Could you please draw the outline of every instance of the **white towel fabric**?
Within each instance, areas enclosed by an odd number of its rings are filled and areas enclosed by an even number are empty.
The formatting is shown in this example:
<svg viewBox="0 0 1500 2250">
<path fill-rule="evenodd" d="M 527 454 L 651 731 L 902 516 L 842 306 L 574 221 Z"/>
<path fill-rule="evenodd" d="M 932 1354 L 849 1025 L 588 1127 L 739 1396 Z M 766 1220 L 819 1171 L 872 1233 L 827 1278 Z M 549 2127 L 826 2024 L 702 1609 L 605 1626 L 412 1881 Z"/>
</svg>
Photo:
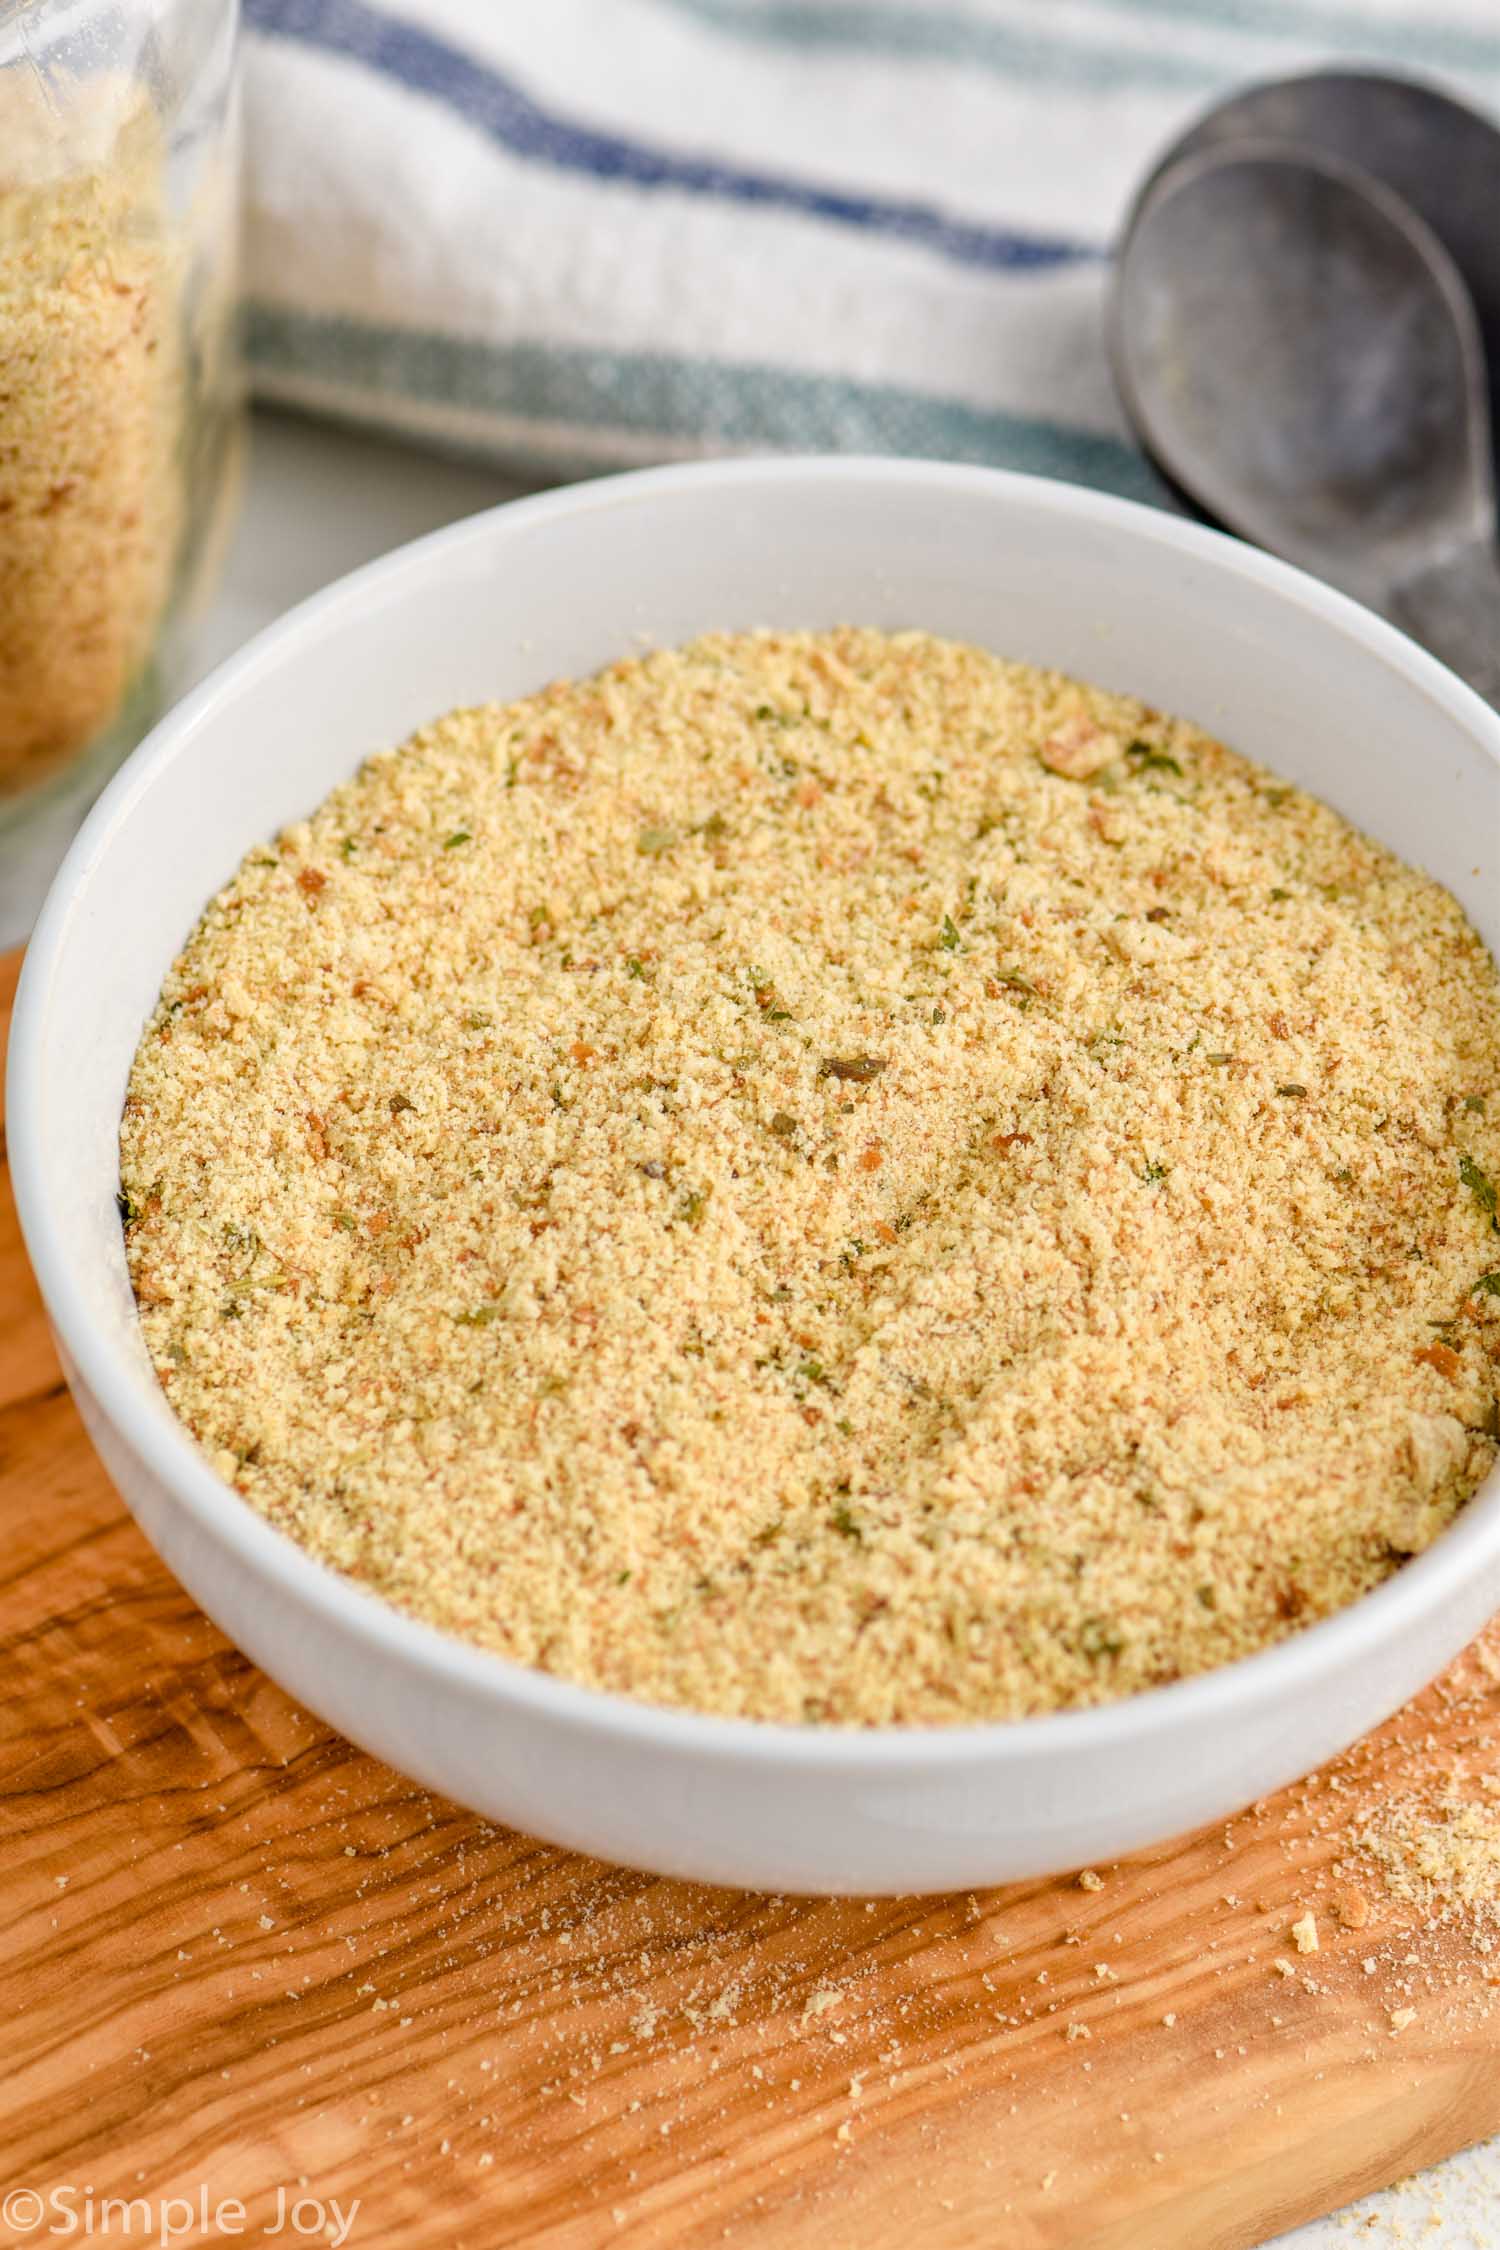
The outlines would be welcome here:
<svg viewBox="0 0 1500 2250">
<path fill-rule="evenodd" d="M 1150 497 L 1160 488 L 1126 441 L 1100 337 L 1107 248 L 1133 186 L 1168 138 L 1235 83 L 1333 63 L 1380 63 L 1429 76 L 1479 105 L 1500 106 L 1500 8 L 1495 0 L 248 0 L 249 243 L 251 364 L 263 395 L 494 458 L 538 478 L 709 452 L 831 448 L 930 455 L 1032 468 Z"/>
</svg>

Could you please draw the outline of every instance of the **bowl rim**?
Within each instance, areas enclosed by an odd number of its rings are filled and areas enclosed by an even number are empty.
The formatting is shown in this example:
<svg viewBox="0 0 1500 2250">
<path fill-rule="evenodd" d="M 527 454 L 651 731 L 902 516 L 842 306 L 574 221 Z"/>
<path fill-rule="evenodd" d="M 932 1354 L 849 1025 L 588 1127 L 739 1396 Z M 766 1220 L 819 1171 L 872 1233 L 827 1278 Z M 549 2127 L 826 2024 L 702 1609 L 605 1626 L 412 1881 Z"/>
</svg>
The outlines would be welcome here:
<svg viewBox="0 0 1500 2250">
<path fill-rule="evenodd" d="M 226 702 L 378 590 L 536 522 L 579 517 L 694 485 L 702 489 L 884 483 L 990 495 L 996 501 L 1104 526 L 1272 591 L 1391 667 L 1441 709 L 1500 768 L 1500 714 L 1420 646 L 1371 611 L 1284 561 L 1164 510 L 1058 480 L 977 465 L 856 455 L 793 455 L 697 462 L 614 474 L 501 503 L 405 543 L 324 587 L 263 628 L 161 717 L 95 803 L 55 875 L 26 951 L 12 1019 L 6 1086 L 6 1122 L 13 1186 L 26 1248 L 56 1339 L 103 1419 L 199 1532 L 252 1574 L 392 1664 L 503 1712 L 515 1708 L 555 1727 L 659 1752 L 810 1773 L 874 1777 L 1092 1755 L 1215 1724 L 1315 1690 L 1425 1619 L 1500 1549 L 1500 1465 L 1432 1546 L 1367 1595 L 1263 1651 L 1121 1699 L 1020 1718 L 866 1728 L 773 1721 L 657 1705 L 555 1676 L 433 1628 L 310 1555 L 222 1481 L 162 1397 L 147 1406 L 109 1331 L 92 1317 L 71 1271 L 53 1212 L 41 1118 L 44 1033 L 53 978 L 121 821 Z"/>
</svg>

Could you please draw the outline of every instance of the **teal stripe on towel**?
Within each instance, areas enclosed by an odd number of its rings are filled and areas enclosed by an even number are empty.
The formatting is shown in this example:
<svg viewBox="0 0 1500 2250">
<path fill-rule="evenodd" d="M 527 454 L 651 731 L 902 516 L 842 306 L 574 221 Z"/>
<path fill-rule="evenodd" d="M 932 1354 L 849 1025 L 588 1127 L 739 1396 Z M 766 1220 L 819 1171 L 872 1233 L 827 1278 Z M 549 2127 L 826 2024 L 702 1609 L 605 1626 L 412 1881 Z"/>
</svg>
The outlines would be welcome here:
<svg viewBox="0 0 1500 2250">
<path fill-rule="evenodd" d="M 1063 34 L 1034 23 L 1005 22 L 953 9 L 878 4 L 840 5 L 828 0 L 647 0 L 732 37 L 794 50 L 839 52 L 971 64 L 1017 80 L 1041 79 L 1086 92 L 1141 87 L 1224 90 L 1243 69 L 1243 58 L 1212 59 L 1150 46 L 1091 42 L 1082 26 Z M 1101 15 L 1159 19 L 1174 25 L 1257 40 L 1300 43 L 1318 49 L 1316 63 L 1353 62 L 1500 74 L 1500 35 L 1415 13 L 1410 21 L 1356 19 L 1348 11 L 1316 0 L 1091 0 Z"/>
<path fill-rule="evenodd" d="M 1164 490 L 1141 457 L 1121 441 L 1039 418 L 978 408 L 897 386 L 749 365 L 525 342 L 503 345 L 300 313 L 262 304 L 251 309 L 248 340 L 252 365 L 283 380 L 300 376 L 355 392 L 394 424 L 402 400 L 568 428 L 571 460 L 598 459 L 589 446 L 608 432 L 701 443 L 706 449 L 863 452 L 977 462 L 1026 470 L 1160 503 Z M 548 434 L 531 455 L 511 438 L 495 446 L 497 458 L 555 462 L 562 448 Z"/>
<path fill-rule="evenodd" d="M 830 0 L 645 0 L 706 25 L 721 34 L 788 49 L 870 55 L 971 65 L 1020 82 L 1039 81 L 1090 92 L 1137 88 L 1211 90 L 1224 80 L 1224 70 L 1196 57 L 1137 46 L 1094 43 L 1048 27 L 1034 0 L 1027 21 L 1002 21 L 944 8 L 830 4 Z"/>
<path fill-rule="evenodd" d="M 1413 6 L 1406 20 L 1365 15 L 1315 0 L 1090 0 L 1090 4 L 1112 14 L 1165 19 L 1178 24 L 1262 39 L 1301 42 L 1320 50 L 1312 67 L 1325 67 L 1332 62 L 1401 65 L 1416 69 L 1500 74 L 1500 33 L 1452 20 L 1439 21 L 1428 11 L 1427 0 Z"/>
</svg>

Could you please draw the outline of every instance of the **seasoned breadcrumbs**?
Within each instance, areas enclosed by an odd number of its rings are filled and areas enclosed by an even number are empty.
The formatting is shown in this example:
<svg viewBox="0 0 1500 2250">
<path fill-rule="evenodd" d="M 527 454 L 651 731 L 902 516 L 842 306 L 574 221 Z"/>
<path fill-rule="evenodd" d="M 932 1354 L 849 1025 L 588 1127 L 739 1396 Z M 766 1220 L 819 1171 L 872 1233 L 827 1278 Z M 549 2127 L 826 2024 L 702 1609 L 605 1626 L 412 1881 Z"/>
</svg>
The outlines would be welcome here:
<svg viewBox="0 0 1500 2250">
<path fill-rule="evenodd" d="M 111 725 L 147 661 L 169 589 L 181 508 L 178 444 L 181 397 L 174 280 L 164 240 L 164 161 L 157 121 L 139 99 L 107 131 L 92 159 L 54 174 L 56 119 L 27 81 L 0 86 L 0 701 L 0 797 L 29 787 Z M 120 105 L 119 90 L 105 80 L 91 105 L 80 94 L 77 126 Z"/>
<path fill-rule="evenodd" d="M 309 1549 L 423 1619 L 533 1666 L 657 1702 L 770 1718 L 864 1724 L 1005 1717 L 1107 1700 L 1241 1657 L 1352 1601 L 1434 1540 L 1495 1461 L 1500 1348 L 1500 982 L 1454 899 L 1302 792 L 1139 702 L 914 632 L 711 636 L 508 706 L 458 712 L 369 763 L 313 816 L 243 862 L 174 965 L 134 1066 L 121 1136 L 129 1257 L 149 1347 L 172 1405 L 249 1502 Z"/>
</svg>

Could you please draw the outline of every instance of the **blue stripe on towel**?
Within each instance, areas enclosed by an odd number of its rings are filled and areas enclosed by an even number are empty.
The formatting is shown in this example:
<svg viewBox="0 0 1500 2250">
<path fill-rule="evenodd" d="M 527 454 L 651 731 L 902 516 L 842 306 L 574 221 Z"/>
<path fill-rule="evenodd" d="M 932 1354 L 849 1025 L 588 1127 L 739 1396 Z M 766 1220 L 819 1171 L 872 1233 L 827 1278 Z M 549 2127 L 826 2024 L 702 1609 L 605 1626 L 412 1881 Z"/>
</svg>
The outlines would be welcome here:
<svg viewBox="0 0 1500 2250">
<path fill-rule="evenodd" d="M 1097 250 L 1074 240 L 990 227 L 948 216 L 932 205 L 823 188 L 812 183 L 662 150 L 623 135 L 586 128 L 545 110 L 502 72 L 419 27 L 356 0 L 248 0 L 247 20 L 262 33 L 317 47 L 393 78 L 415 93 L 434 98 L 522 158 L 638 189 L 663 189 L 788 211 L 901 240 L 961 264 L 1006 270 L 1054 267 L 1096 257 Z"/>
<path fill-rule="evenodd" d="M 1028 416 L 984 409 L 895 386 L 754 365 L 523 342 L 501 345 L 260 305 L 250 311 L 249 344 L 252 368 L 280 378 L 335 385 L 370 404 L 373 417 L 398 428 L 402 399 L 566 429 L 562 442 L 540 433 L 523 448 L 525 466 L 535 469 L 539 453 L 575 473 L 601 464 L 600 437 L 618 432 L 714 450 L 845 451 L 946 459 L 1021 468 L 1160 503 L 1166 495 L 1141 456 L 1119 440 Z"/>
</svg>

